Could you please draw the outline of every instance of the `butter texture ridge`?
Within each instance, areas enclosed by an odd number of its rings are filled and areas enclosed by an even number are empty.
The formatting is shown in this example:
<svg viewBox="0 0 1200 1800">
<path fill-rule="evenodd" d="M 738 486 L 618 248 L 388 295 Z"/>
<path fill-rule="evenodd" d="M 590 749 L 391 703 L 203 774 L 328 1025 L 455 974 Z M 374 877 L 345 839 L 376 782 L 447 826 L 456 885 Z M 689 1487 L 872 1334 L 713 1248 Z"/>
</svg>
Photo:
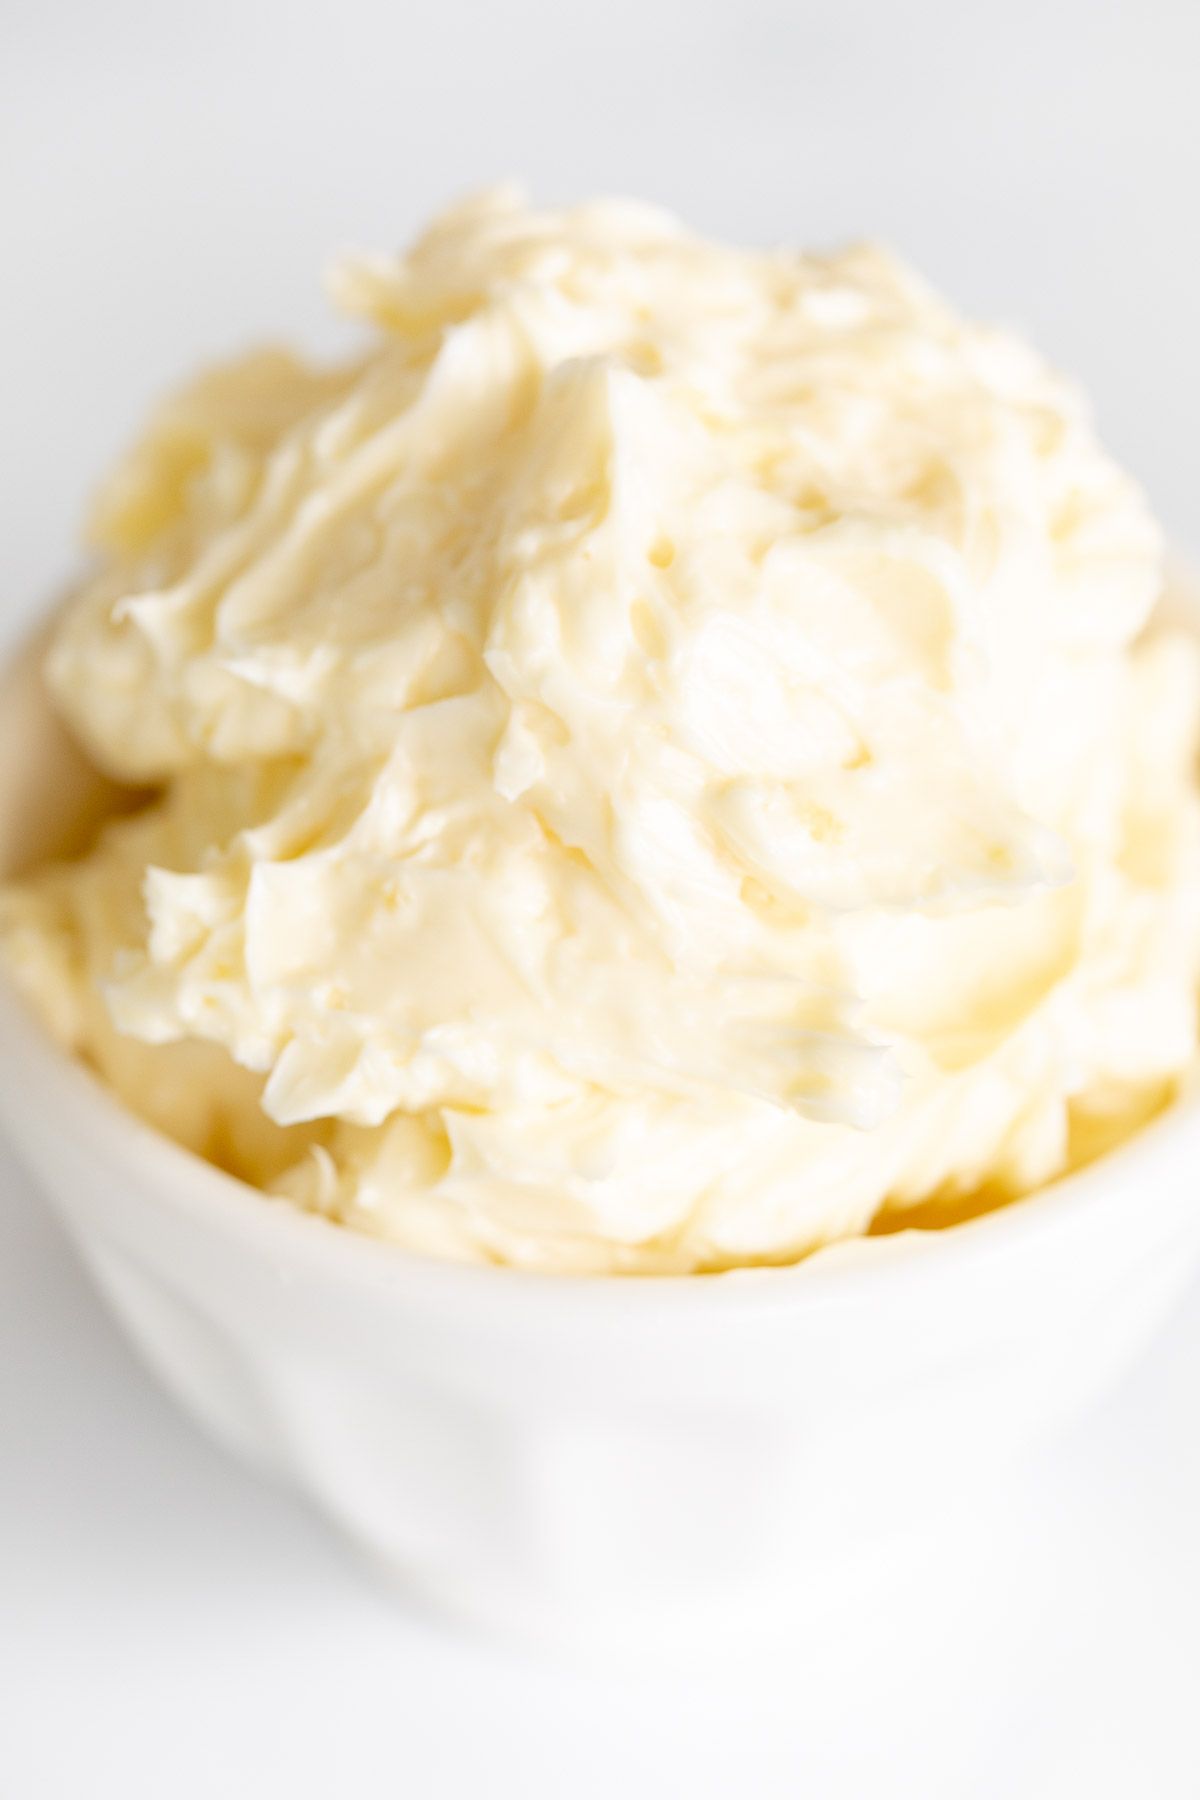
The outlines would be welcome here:
<svg viewBox="0 0 1200 1800">
<path fill-rule="evenodd" d="M 1155 1111 L 1194 1058 L 1200 941 L 1200 826 L 1194 780 L 1200 678 L 1190 637 L 1147 627 L 1163 584 L 1160 537 L 1135 487 L 1101 452 L 1078 394 L 1011 335 L 964 322 L 886 252 L 868 247 L 818 257 L 705 243 L 653 208 L 618 201 L 540 213 L 504 189 L 453 208 L 405 256 L 347 260 L 333 274 L 334 298 L 367 326 L 362 353 L 331 369 L 265 350 L 203 375 L 162 407 L 99 496 L 91 525 L 98 563 L 59 622 L 47 668 L 55 701 L 98 765 L 155 798 L 105 829 L 88 855 L 4 891 L 0 919 L 6 958 L 58 1037 L 91 1060 L 129 1104 L 201 1154 L 299 1205 L 426 1252 L 561 1271 L 694 1271 L 789 1259 L 917 1208 L 993 1203 L 1042 1184 Z"/>
</svg>

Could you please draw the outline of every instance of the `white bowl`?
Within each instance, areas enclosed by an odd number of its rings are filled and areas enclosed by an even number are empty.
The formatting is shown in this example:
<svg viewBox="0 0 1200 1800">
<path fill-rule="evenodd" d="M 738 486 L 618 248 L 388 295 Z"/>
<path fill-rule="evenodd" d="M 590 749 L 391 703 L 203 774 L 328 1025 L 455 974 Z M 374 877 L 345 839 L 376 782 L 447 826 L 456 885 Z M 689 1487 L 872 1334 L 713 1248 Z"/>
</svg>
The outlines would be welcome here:
<svg viewBox="0 0 1200 1800">
<path fill-rule="evenodd" d="M 1041 1193 L 969 1224 L 830 1247 L 796 1267 L 701 1278 L 558 1278 L 432 1262 L 315 1219 L 232 1180 L 142 1124 L 50 1040 L 11 991 L 0 983 L 0 1114 L 122 1323 L 170 1391 L 225 1443 L 302 1490 L 356 1541 L 426 1596 L 490 1626 L 590 1644 L 700 1643 L 793 1632 L 869 1593 L 896 1556 L 906 1520 L 935 1525 L 979 1463 L 1008 1457 L 1090 1398 L 1134 1352 L 1187 1279 L 1200 1247 L 1200 1104 L 1190 1096 L 1117 1152 Z M 95 782 L 49 714 L 31 647 L 0 691 L 0 872 L 57 848 L 95 801 Z"/>
</svg>

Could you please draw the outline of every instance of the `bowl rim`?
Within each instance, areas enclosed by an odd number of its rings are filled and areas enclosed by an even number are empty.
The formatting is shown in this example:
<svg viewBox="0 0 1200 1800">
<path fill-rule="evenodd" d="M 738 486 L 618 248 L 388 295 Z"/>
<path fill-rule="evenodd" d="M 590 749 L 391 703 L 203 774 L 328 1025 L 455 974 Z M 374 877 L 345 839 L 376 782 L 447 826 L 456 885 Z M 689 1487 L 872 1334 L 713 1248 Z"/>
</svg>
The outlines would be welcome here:
<svg viewBox="0 0 1200 1800">
<path fill-rule="evenodd" d="M 85 1140 L 108 1166 L 124 1166 L 141 1192 L 151 1191 L 199 1230 L 240 1240 L 291 1272 L 397 1290 L 418 1288 L 437 1304 L 552 1309 L 598 1308 L 636 1314 L 661 1307 L 756 1311 L 869 1301 L 881 1284 L 915 1276 L 943 1280 L 947 1271 L 1029 1249 L 1077 1223 L 1080 1212 L 1094 1209 L 1103 1189 L 1144 1192 L 1158 1170 L 1177 1163 L 1181 1144 L 1200 1137 L 1200 1079 L 1188 1080 L 1175 1100 L 1133 1135 L 1085 1166 L 977 1217 L 939 1228 L 905 1227 L 887 1235 L 836 1240 L 789 1264 L 742 1265 L 707 1274 L 552 1271 L 439 1257 L 335 1222 L 246 1182 L 202 1158 L 135 1114 L 78 1058 L 57 1044 L 6 975 L 0 973 L 0 1115 L 20 1104 L 20 1095 L 34 1082 L 54 1095 L 57 1112 L 78 1122 Z M 20 1066 L 17 1081 L 2 1078 L 8 1063 Z"/>
</svg>

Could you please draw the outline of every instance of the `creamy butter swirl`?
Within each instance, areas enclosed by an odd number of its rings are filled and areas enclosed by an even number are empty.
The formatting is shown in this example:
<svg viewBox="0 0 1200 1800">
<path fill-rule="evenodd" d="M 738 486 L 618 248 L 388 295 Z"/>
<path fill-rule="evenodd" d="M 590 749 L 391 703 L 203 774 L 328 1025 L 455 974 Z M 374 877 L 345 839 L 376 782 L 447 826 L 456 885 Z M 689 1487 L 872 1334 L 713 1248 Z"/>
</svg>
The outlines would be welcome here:
<svg viewBox="0 0 1200 1800">
<path fill-rule="evenodd" d="M 1190 641 L 1144 630 L 1162 586 L 1160 539 L 1135 488 L 1099 450 L 1078 395 L 1010 335 L 965 323 L 882 250 L 757 254 L 700 241 L 656 210 L 623 202 L 538 213 L 504 190 L 448 212 L 406 256 L 345 263 L 333 292 L 371 331 L 362 355 L 332 370 L 266 351 L 204 375 L 163 407 L 100 496 L 93 521 L 100 566 L 61 619 L 48 664 L 56 700 L 98 764 L 158 798 L 107 829 L 86 859 L 8 891 L 2 913 L 10 961 L 61 1036 L 91 1058 L 130 1102 L 198 1151 L 310 1208 L 421 1249 L 553 1269 L 690 1270 L 789 1258 L 918 1204 L 989 1203 L 1042 1182 L 1155 1109 L 1193 1056 L 1200 938 L 1200 840 L 1193 772 L 1200 690 Z"/>
</svg>

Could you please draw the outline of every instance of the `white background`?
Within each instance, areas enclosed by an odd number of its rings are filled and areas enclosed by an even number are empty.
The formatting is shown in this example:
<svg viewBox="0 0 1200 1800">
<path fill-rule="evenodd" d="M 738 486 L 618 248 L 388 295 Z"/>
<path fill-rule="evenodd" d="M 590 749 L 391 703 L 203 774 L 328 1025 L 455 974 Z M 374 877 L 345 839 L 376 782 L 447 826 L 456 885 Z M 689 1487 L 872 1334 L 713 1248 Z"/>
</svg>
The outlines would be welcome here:
<svg viewBox="0 0 1200 1800">
<path fill-rule="evenodd" d="M 1198 545 L 1200 10 L 1192 0 L 943 0 L 786 4 L 784 0 L 595 0 L 595 4 L 240 0 L 174 6 L 162 0 L 0 0 L 0 639 L 7 640 L 71 569 L 73 535 L 89 481 L 131 431 L 150 396 L 196 359 L 278 331 L 332 344 L 317 273 L 339 246 L 392 246 L 455 191 L 513 173 L 548 200 L 625 189 L 668 203 L 704 229 L 753 241 L 885 235 L 966 307 L 1017 321 L 1092 388 L 1106 438 L 1146 484 L 1174 537 Z M 558 1667 L 455 1639 L 377 1591 L 306 1515 L 225 1463 L 172 1414 L 115 1337 L 49 1221 L 8 1161 L 0 1160 L 0 1800 L 313 1796 L 763 1796 L 1193 1800 L 1200 1791 L 1200 1736 L 1193 1722 L 1200 1665 L 1200 1291 L 1106 1407 L 964 1525 L 945 1585 L 913 1611 L 865 1620 L 855 1666 L 720 1667 L 687 1675 Z"/>
</svg>

